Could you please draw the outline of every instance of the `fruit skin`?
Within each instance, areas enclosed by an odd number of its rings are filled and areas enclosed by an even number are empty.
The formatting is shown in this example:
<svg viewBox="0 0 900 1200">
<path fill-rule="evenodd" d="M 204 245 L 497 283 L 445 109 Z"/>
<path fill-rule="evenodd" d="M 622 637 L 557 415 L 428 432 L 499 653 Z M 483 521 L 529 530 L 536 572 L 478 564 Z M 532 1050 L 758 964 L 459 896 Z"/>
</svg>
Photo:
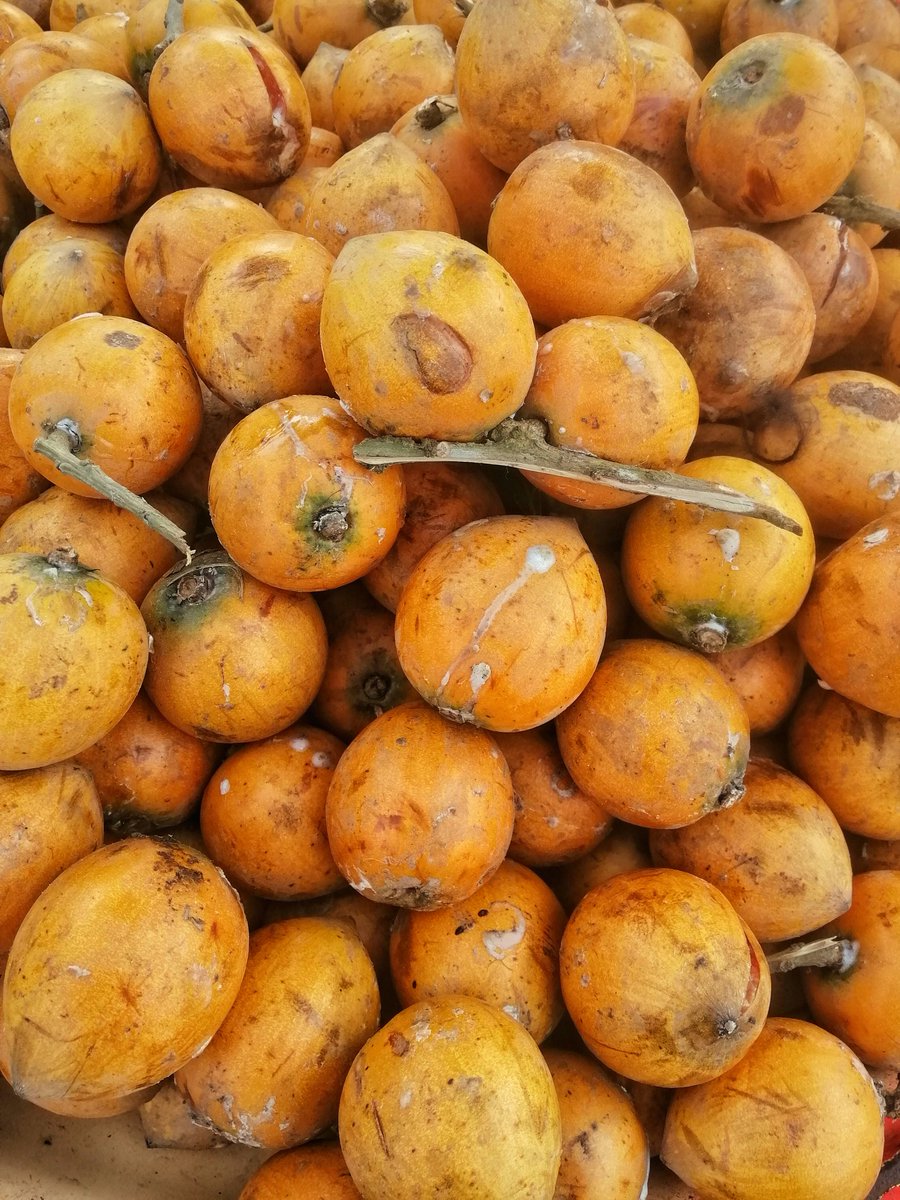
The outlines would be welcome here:
<svg viewBox="0 0 900 1200">
<path fill-rule="evenodd" d="M 2 285 L 5 292 L 14 273 L 32 253 L 56 242 L 70 238 L 97 240 L 120 254 L 124 254 L 128 240 L 128 233 L 122 225 L 116 223 L 90 224 L 69 221 L 50 212 L 22 228 L 11 244 L 3 260 L 2 275 Z"/>
<path fill-rule="evenodd" d="M 293 592 L 310 592 L 342 586 L 365 575 L 390 550 L 404 521 L 404 473 L 396 464 L 377 474 L 354 460 L 353 450 L 365 434 L 334 398 L 320 395 L 291 395 L 270 402 L 244 417 L 226 436 L 213 459 L 209 481 L 209 507 L 214 528 L 223 546 L 243 568 L 263 583 Z"/>
<path fill-rule="evenodd" d="M 562 1200 L 591 1200 L 595 1196 L 607 1200 L 641 1200 L 645 1193 L 650 1161 L 646 1134 L 629 1097 L 598 1063 L 586 1055 L 557 1049 L 545 1049 L 544 1055 L 551 1072 L 560 1106 L 563 1138 L 563 1149 L 556 1194 Z"/>
<path fill-rule="evenodd" d="M 10 120 L 14 119 L 20 105 L 34 87 L 52 75 L 72 69 L 96 71 L 119 78 L 125 83 L 130 83 L 128 73 L 109 50 L 82 36 L 79 30 L 67 31 L 42 31 L 17 41 L 13 49 L 7 48 L 0 58 L 0 101 Z"/>
<path fill-rule="evenodd" d="M 322 42 L 347 50 L 385 26 L 416 23 L 412 0 L 398 0 L 388 5 L 373 5 L 364 0 L 333 0 L 325 5 L 319 0 L 277 0 L 272 11 L 276 38 L 300 64 L 308 63 Z"/>
<path fill-rule="evenodd" d="M 841 1039 L 869 1066 L 897 1068 L 900 1064 L 900 1033 L 893 1018 L 894 1001 L 900 976 L 898 971 L 900 939 L 900 870 L 875 870 L 856 875 L 853 880 L 852 902 L 848 910 L 818 931 L 822 937 L 836 935 L 858 944 L 855 964 L 844 975 L 825 969 L 814 969 L 804 972 L 803 983 L 806 1000 L 815 1021 Z"/>
<path fill-rule="evenodd" d="M 851 899 L 852 875 L 849 853 L 839 824 L 824 801 L 797 777 L 765 759 L 752 759 L 744 776 L 745 792 L 739 804 L 725 811 L 713 812 L 684 829 L 652 832 L 649 845 L 655 864 L 692 872 L 720 889 L 762 942 L 780 942 L 807 934 L 848 909 Z"/>
<path fill-rule="evenodd" d="M 354 419 L 371 433 L 467 440 L 478 437 L 520 408 L 532 379 L 536 351 L 533 323 L 525 300 L 509 273 L 485 252 L 447 233 L 415 230 L 354 237 L 338 255 L 323 295 L 321 333 L 324 362 L 339 398 Z M 381 315 L 376 327 L 370 321 L 373 304 Z"/>
<path fill-rule="evenodd" d="M 200 434 L 203 410 L 199 385 L 184 351 L 164 334 L 140 322 L 126 318 L 90 314 L 69 321 L 45 334 L 27 353 L 10 384 L 9 415 L 12 432 L 27 459 L 54 484 L 77 495 L 98 498 L 94 489 L 57 469 L 47 457 L 33 449 L 35 439 L 65 421 L 78 434 L 80 455 L 94 463 L 119 483 L 141 494 L 159 486 L 180 468 L 192 452 Z"/>
<path fill-rule="evenodd" d="M 488 229 L 488 251 L 505 267 L 524 293 L 535 321 L 551 328 L 576 317 L 617 316 L 638 319 L 656 314 L 696 285 L 697 273 L 688 221 L 669 186 L 649 167 L 620 150 L 587 141 L 561 141 L 537 149 L 516 167 L 495 201 Z M 582 266 L 589 257 L 593 268 L 586 272 Z"/>
<path fill-rule="evenodd" d="M 871 1079 L 855 1055 L 836 1038 L 807 1021 L 772 1017 L 744 1058 L 716 1080 L 675 1093 L 669 1110 L 660 1158 L 706 1200 L 754 1200 L 763 1195 L 770 1200 L 865 1200 L 882 1166 L 883 1125 L 881 1107 Z"/>
<path fill-rule="evenodd" d="M 678 306 L 662 314 L 655 327 L 686 359 L 699 391 L 701 417 L 708 421 L 748 414 L 763 406 L 773 392 L 792 383 L 804 366 L 815 335 L 816 312 L 810 287 L 798 264 L 788 253 L 756 232 L 736 227 L 723 227 L 719 221 L 714 227 L 697 230 L 693 238 L 697 269 L 697 285 Z"/>
<path fill-rule="evenodd" d="M 561 755 L 576 784 L 615 817 L 648 828 L 674 828 L 691 824 L 705 814 L 738 801 L 743 792 L 743 779 L 749 752 L 749 724 L 738 695 L 709 662 L 689 650 L 651 639 L 629 639 L 610 644 L 591 679 L 576 700 L 556 720 Z"/>
<path fill-rule="evenodd" d="M 284 592 L 257 581 L 219 551 L 195 555 L 192 567 L 178 566 L 157 582 L 147 595 L 141 608 L 155 643 L 146 681 L 147 693 L 165 717 L 177 727 L 206 740 L 230 743 L 254 741 L 276 734 L 298 720 L 314 698 L 324 673 L 328 644 L 323 621 L 315 601 L 309 595 Z"/>
<path fill-rule="evenodd" d="M 629 519 L 622 548 L 622 574 L 628 596 L 639 617 L 661 635 L 708 652 L 755 645 L 781 630 L 798 612 L 810 586 L 814 568 L 815 546 L 809 518 L 796 494 L 767 468 L 735 457 L 716 456 L 690 461 L 678 472 L 689 477 L 723 483 L 781 511 L 799 524 L 803 532 L 799 536 L 760 520 L 705 510 L 700 506 L 653 498 L 643 501 Z"/>
<path fill-rule="evenodd" d="M 305 725 L 295 725 L 275 737 L 239 748 L 216 770 L 205 787 L 200 814 L 201 832 L 210 857 L 223 868 L 236 885 L 268 899 L 284 901 L 312 898 L 343 888 L 345 880 L 335 865 L 328 845 L 325 824 L 325 799 L 334 770 L 345 745 L 327 732 Z"/>
<path fill-rule="evenodd" d="M 681 871 L 653 867 L 616 876 L 587 894 L 572 914 L 563 936 L 560 958 L 562 987 L 567 1009 L 588 1049 L 606 1066 L 629 1078 L 657 1086 L 681 1088 L 715 1078 L 745 1055 L 762 1030 L 770 999 L 770 974 L 759 943 L 721 892 L 705 881 Z"/>
<path fill-rule="evenodd" d="M 60 558 L 21 554 L 1 554 L 0 563 L 0 643 L 15 650 L 15 655 L 0 676 L 0 770 L 18 770 L 48 766 L 78 754 L 107 733 L 127 711 L 142 684 L 148 660 L 148 632 L 133 600 L 116 585 L 74 562 L 65 554 Z"/>
<path fill-rule="evenodd" d="M 99 70 L 69 69 L 36 84 L 18 107 L 9 135 L 14 163 L 28 189 L 48 208 L 69 220 L 93 223 L 113 221 L 136 210 L 148 199 L 157 183 L 162 164 L 160 148 L 149 114 L 134 89 L 128 84 Z"/>
<path fill-rule="evenodd" d="M 751 735 L 770 733 L 792 712 L 804 682 L 805 662 L 790 624 L 779 632 L 749 648 L 729 650 L 708 656 L 709 660 L 736 690 L 747 713 Z"/>
<path fill-rule="evenodd" d="M 464 901 L 430 912 L 403 911 L 397 915 L 391 934 L 391 974 L 402 1006 L 448 994 L 464 994 L 480 998 L 518 1021 L 539 1044 L 549 1036 L 562 1017 L 564 1010 L 558 975 L 559 946 L 566 920 L 561 904 L 534 871 L 507 859 L 481 887 Z"/>
<path fill-rule="evenodd" d="M 462 119 L 485 157 L 506 173 L 514 170 L 536 148 L 561 137 L 617 145 L 630 121 L 636 97 L 628 41 L 611 11 L 604 6 L 570 0 L 481 0 L 466 19 L 456 49 L 456 87 Z"/>
<path fill-rule="evenodd" d="M 0 838 L 4 845 L 0 883 L 0 957 L 8 953 L 16 932 L 32 904 L 48 884 L 68 866 L 100 847 L 103 841 L 103 813 L 94 783 L 86 770 L 70 761 L 49 767 L 0 775 Z"/>
<path fill-rule="evenodd" d="M 33 905 L 15 937 L 4 982 L 3 1011 L 13 1085 L 18 1094 L 36 1104 L 112 1100 L 158 1082 L 196 1054 L 219 1026 L 235 999 L 247 958 L 247 924 L 237 896 L 208 859 L 179 845 L 153 838 L 132 838 L 101 848 L 59 874 Z"/>
<path fill-rule="evenodd" d="M 341 1094 L 339 1132 L 343 1153 L 363 1200 L 418 1200 L 422 1195 L 422 1169 L 427 1170 L 432 1189 L 443 1186 L 448 1195 L 484 1200 L 553 1200 L 561 1150 L 560 1112 L 549 1070 L 532 1038 L 513 1019 L 472 997 L 448 996 L 405 1008 L 366 1043 L 351 1068 Z"/>
<path fill-rule="evenodd" d="M 358 1049 L 378 1028 L 380 1000 L 374 970 L 358 937 L 344 924 L 317 917 L 302 917 L 265 926 L 251 934 L 246 971 L 235 1001 L 207 1047 L 176 1071 L 175 1081 L 197 1115 L 221 1131 L 231 1142 L 280 1150 L 309 1140 L 335 1122 L 342 1083 Z"/>
<path fill-rule="evenodd" d="M 792 767 L 827 803 L 844 829 L 868 839 L 889 842 L 900 839 L 900 719 L 885 716 L 829 690 L 812 684 L 803 694 L 793 712 L 788 728 L 788 751 Z"/>
<path fill-rule="evenodd" d="M 686 132 L 688 155 L 704 193 L 727 211 L 751 222 L 781 221 L 802 216 L 827 200 L 843 184 L 862 146 L 866 112 L 861 88 L 851 69 L 835 50 L 803 34 L 775 33 L 750 38 L 723 56 L 709 71 L 691 105 Z"/>
<path fill-rule="evenodd" d="M 421 695 L 449 718 L 505 733 L 525 730 L 550 721 L 582 691 L 597 664 L 605 635 L 606 605 L 600 573 L 575 523 L 564 518 L 503 516 L 472 523 L 446 536 L 421 559 L 404 586 L 396 614 L 396 643 L 403 672 Z"/>
<path fill-rule="evenodd" d="M 185 32 L 168 45 L 154 66 L 149 83 L 149 108 L 160 139 L 168 154 L 183 168 L 212 187 L 253 188 L 278 183 L 299 167 L 309 143 L 311 123 L 308 101 L 297 69 L 285 51 L 265 35 L 243 29 L 207 26 Z"/>
<path fill-rule="evenodd" d="M 365 727 L 350 744 L 339 761 L 328 792 L 325 811 L 329 842 L 339 870 L 356 890 L 368 898 L 395 905 L 428 910 L 466 899 L 500 866 L 509 844 L 514 820 L 513 790 L 508 768 L 492 738 L 482 730 L 452 724 L 419 700 L 391 709 Z"/>
<path fill-rule="evenodd" d="M 900 717 L 900 594 L 897 587 L 897 557 L 900 552 L 900 513 L 889 513 L 867 525 L 831 552 L 817 567 L 809 593 L 794 622 L 801 648 L 817 677 L 841 695 L 889 717 Z"/>
<path fill-rule="evenodd" d="M 0 526 L 20 507 L 39 496 L 49 485 L 44 476 L 37 472 L 26 458 L 15 440 L 9 423 L 8 408 L 8 393 L 12 377 L 23 356 L 23 352 L 0 347 Z"/>
<path fill-rule="evenodd" d="M 266 1160 L 247 1180 L 237 1200 L 284 1200 L 292 1196 L 305 1196 L 319 1200 L 362 1200 L 353 1182 L 337 1142 L 317 1141 L 289 1150 L 279 1152 Z"/>
</svg>

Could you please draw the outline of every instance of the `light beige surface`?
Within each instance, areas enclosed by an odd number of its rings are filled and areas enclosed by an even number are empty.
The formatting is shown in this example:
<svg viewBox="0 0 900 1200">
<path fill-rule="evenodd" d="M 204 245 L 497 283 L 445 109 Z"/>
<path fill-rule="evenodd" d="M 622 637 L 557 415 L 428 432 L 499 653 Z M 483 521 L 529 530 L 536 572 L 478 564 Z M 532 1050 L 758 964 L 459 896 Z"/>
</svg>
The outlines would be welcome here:
<svg viewBox="0 0 900 1200">
<path fill-rule="evenodd" d="M 0 1078 L 0 1200 L 236 1200 L 243 1185 L 256 1166 L 267 1156 L 264 1152 L 235 1146 L 209 1151 L 147 1149 L 137 1112 L 110 1119 L 78 1119 L 57 1117 L 18 1099 Z"/>
</svg>

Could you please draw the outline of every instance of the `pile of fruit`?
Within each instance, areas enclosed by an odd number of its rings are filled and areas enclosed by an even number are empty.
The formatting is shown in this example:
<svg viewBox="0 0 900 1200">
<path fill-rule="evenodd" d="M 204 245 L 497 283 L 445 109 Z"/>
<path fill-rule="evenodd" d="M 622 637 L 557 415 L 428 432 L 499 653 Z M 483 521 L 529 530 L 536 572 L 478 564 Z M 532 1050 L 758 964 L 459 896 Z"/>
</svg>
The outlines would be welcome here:
<svg viewBox="0 0 900 1200">
<path fill-rule="evenodd" d="M 150 1145 L 263 1147 L 272 1157 L 234 1180 L 235 1200 L 866 1200 L 897 1145 L 900 964 L 900 187 L 900 15 L 892 0 L 663 0 L 612 7 L 586 0 L 0 0 L 0 235 L 3 239 L 0 464 L 0 1068 L 21 1102 L 82 1119 L 139 1111 Z"/>
</svg>

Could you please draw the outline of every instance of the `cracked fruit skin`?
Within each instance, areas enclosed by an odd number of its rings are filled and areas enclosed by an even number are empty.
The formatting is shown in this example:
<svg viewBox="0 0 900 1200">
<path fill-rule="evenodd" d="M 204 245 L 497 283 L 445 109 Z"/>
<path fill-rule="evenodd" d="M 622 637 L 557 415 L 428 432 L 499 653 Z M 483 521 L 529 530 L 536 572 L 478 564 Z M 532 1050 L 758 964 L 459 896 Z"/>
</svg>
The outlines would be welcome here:
<svg viewBox="0 0 900 1200">
<path fill-rule="evenodd" d="M 326 825 L 330 847 L 338 868 L 353 888 L 367 898 L 402 908 L 433 909 L 465 900 L 495 872 L 506 855 L 514 824 L 514 797 L 509 770 L 494 740 L 484 731 L 449 722 L 419 700 L 389 710 L 365 727 L 345 750 L 338 763 L 326 798 Z"/>
<path fill-rule="evenodd" d="M 207 1047 L 177 1072 L 174 1081 L 195 1112 L 232 1142 L 280 1150 L 310 1140 L 335 1122 L 343 1080 L 357 1052 L 379 1025 L 380 1001 L 374 968 L 356 932 L 343 922 L 313 916 L 277 921 L 252 933 L 246 970 L 234 1003 Z"/>
<path fill-rule="evenodd" d="M 668 1111 L 660 1159 L 705 1200 L 823 1200 L 865 1200 L 880 1171 L 884 1136 L 882 1110 L 873 1082 L 856 1056 L 837 1038 L 809 1022 L 790 1018 L 771 1018 L 744 1058 L 716 1080 L 675 1093 Z"/>
<path fill-rule="evenodd" d="M 208 185 L 230 189 L 257 188 L 278 183 L 299 167 L 309 144 L 311 124 L 309 105 L 296 65 L 270 37 L 245 29 L 205 26 L 181 34 L 167 47 L 154 66 L 149 83 L 149 105 L 154 124 L 167 153 L 184 169 Z"/>
<path fill-rule="evenodd" d="M 460 440 L 476 439 L 518 410 L 524 400 L 534 372 L 536 349 L 534 326 L 525 299 L 508 272 L 485 252 L 452 235 L 433 231 L 377 233 L 353 238 L 338 254 L 323 296 L 321 336 L 325 364 L 340 400 L 356 421 L 371 433 Z"/>
<path fill-rule="evenodd" d="M 3 1015 L 13 1087 L 20 1096 L 40 1106 L 74 1105 L 113 1100 L 160 1081 L 196 1054 L 218 1028 L 235 999 L 247 960 L 248 925 L 236 893 L 207 857 L 162 839 L 139 837 L 113 843 L 80 860 L 57 877 L 34 903 L 15 937 L 4 982 Z"/>
<path fill-rule="evenodd" d="M 606 600 L 598 568 L 577 526 L 569 519 L 552 517 L 500 516 L 470 523 L 445 537 L 421 559 L 407 580 L 396 611 L 396 641 L 401 668 L 418 692 L 448 718 L 502 732 L 517 732 L 547 723 L 573 702 L 591 678 L 602 650 L 606 627 Z"/>
<path fill-rule="evenodd" d="M 622 571 L 626 592 L 639 617 L 660 635 L 707 652 L 755 645 L 782 629 L 799 611 L 811 583 L 815 562 L 815 545 L 809 518 L 794 490 L 765 467 L 747 460 L 724 455 L 694 460 L 679 469 L 679 474 L 726 485 L 778 510 L 802 526 L 800 536 L 764 521 L 661 498 L 644 500 L 629 519 L 622 547 Z"/>
<path fill-rule="evenodd" d="M 661 1087 L 680 1088 L 714 1079 L 742 1058 L 762 1031 L 769 1004 L 771 987 L 769 971 L 761 946 L 723 894 L 706 881 L 682 871 L 654 868 L 619 874 L 588 893 L 574 911 L 563 935 L 560 960 L 563 995 L 569 1013 L 586 1046 L 604 1065 L 629 1079 Z"/>
<path fill-rule="evenodd" d="M 52 765 L 83 751 L 107 733 L 127 711 L 140 689 L 148 661 L 148 634 L 136 604 L 121 588 L 86 568 L 66 560 L 55 566 L 53 557 L 23 554 L 0 554 L 0 641 L 10 656 L 0 678 L 0 770 L 18 770 Z"/>
<path fill-rule="evenodd" d="M 343 1154 L 363 1200 L 419 1200 L 423 1195 L 423 1170 L 427 1170 L 427 1195 L 445 1194 L 463 1200 L 553 1200 L 561 1153 L 560 1109 L 550 1071 L 532 1037 L 510 1017 L 479 1000 L 463 996 L 447 996 L 403 1009 L 365 1044 L 351 1068 L 342 1090 L 338 1127 Z"/>
<path fill-rule="evenodd" d="M 556 725 L 562 757 L 576 784 L 614 817 L 642 827 L 662 829 L 686 826 L 719 807 L 727 807 L 741 798 L 750 744 L 748 718 L 738 695 L 711 663 L 692 651 L 659 640 L 629 639 L 611 644 L 581 695 L 558 717 Z"/>
<path fill-rule="evenodd" d="M 706 75 L 690 107 L 686 132 L 688 155 L 703 193 L 730 213 L 750 222 L 775 222 L 805 215 L 838 191 L 854 165 L 864 140 L 865 110 L 862 90 L 849 65 L 830 47 L 803 34 L 777 33 L 752 37 L 723 56 Z"/>
</svg>

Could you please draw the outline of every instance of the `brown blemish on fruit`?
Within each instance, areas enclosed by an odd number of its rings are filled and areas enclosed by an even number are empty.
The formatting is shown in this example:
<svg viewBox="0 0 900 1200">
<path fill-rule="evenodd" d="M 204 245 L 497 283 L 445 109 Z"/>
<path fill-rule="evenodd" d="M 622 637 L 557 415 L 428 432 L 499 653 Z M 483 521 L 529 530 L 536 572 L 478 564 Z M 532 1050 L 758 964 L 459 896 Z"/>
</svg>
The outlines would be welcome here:
<svg viewBox="0 0 900 1200">
<path fill-rule="evenodd" d="M 803 97 L 798 95 L 788 95 L 772 105 L 765 114 L 759 123 L 759 132 L 768 135 L 773 135 L 792 132 L 798 125 L 802 119 L 806 108 L 806 103 Z"/>
<path fill-rule="evenodd" d="M 900 417 L 900 397 L 886 388 L 878 387 L 866 382 L 846 381 L 833 385 L 828 392 L 829 403 L 839 407 L 856 409 L 868 416 L 881 420 L 894 421 Z"/>
<path fill-rule="evenodd" d="M 450 325 L 433 315 L 422 316 L 415 313 L 404 313 L 394 317 L 392 327 L 401 346 L 413 359 L 416 372 L 427 389 L 434 394 L 446 394 L 459 390 L 470 377 L 473 365 L 472 354 L 466 342 Z"/>
</svg>

